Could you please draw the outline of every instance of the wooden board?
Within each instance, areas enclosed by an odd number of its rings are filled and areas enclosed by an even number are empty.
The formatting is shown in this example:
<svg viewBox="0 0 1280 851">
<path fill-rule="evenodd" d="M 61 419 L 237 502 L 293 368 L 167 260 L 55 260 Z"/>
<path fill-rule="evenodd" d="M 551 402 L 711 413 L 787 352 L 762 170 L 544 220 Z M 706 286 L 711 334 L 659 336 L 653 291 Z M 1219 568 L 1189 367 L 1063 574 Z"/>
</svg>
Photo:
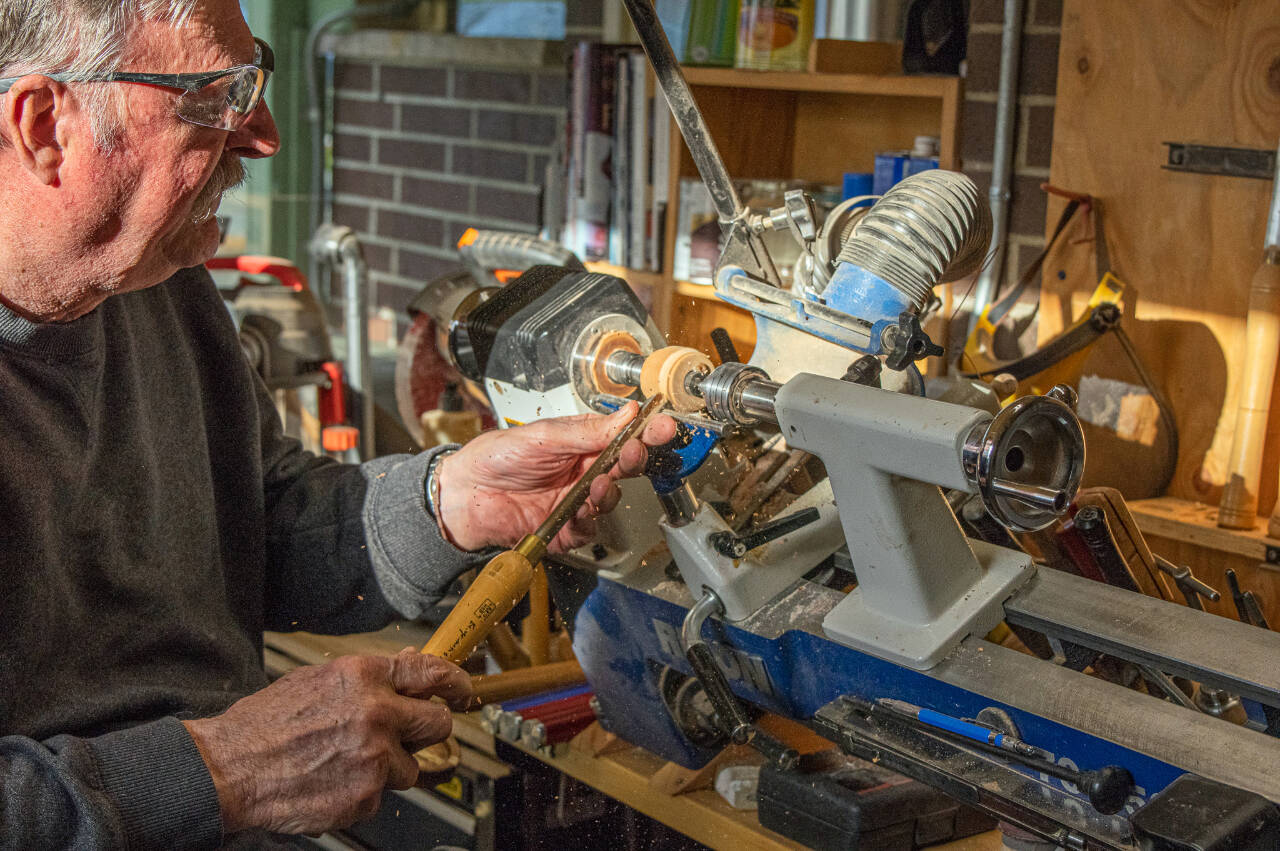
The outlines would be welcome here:
<svg viewBox="0 0 1280 851">
<path fill-rule="evenodd" d="M 1234 423 L 1249 282 L 1259 262 L 1271 182 L 1166 171 L 1166 140 L 1274 149 L 1280 134 L 1280 1 L 1200 2 L 1196 0 L 1134 0 L 1118 3 L 1066 0 L 1063 19 L 1051 179 L 1056 186 L 1093 194 L 1103 202 L 1112 268 L 1129 286 L 1124 325 L 1176 410 L 1182 446 L 1170 495 L 1216 503 L 1223 483 Z M 1091 224 L 1080 221 L 1044 268 L 1040 340 L 1048 339 L 1079 313 L 1096 283 Z M 1145 447 L 1090 427 L 1090 458 L 1086 482 L 1116 486 L 1132 498 L 1150 496 L 1164 452 L 1159 442 Z M 1097 345 L 1083 372 L 1138 384 L 1113 339 Z M 1275 496 L 1280 455 L 1280 415 L 1272 408 L 1259 511 L 1269 512 Z M 1051 228 L 1061 212 L 1061 203 L 1051 202 L 1045 227 Z"/>
<path fill-rule="evenodd" d="M 1198 578 L 1214 587 L 1223 597 L 1216 603 L 1204 601 L 1206 610 L 1235 619 L 1237 615 L 1225 577 L 1226 570 L 1235 569 L 1242 589 L 1254 592 L 1272 628 L 1280 627 L 1280 566 L 1264 563 L 1267 547 L 1280 546 L 1280 541 L 1267 537 L 1263 530 L 1241 531 L 1223 529 L 1217 526 L 1217 510 L 1214 506 L 1166 497 L 1129 503 L 1129 508 L 1152 551 L 1178 564 L 1189 565 Z"/>
<path fill-rule="evenodd" d="M 943 168 L 957 167 L 958 113 L 963 86 L 959 78 L 886 76 L 736 71 L 724 69 L 687 69 L 693 93 L 729 171 L 733 178 L 794 178 L 838 183 L 843 172 L 872 169 L 876 151 L 910 148 L 916 135 L 937 135 L 940 141 L 940 162 Z M 676 140 L 680 175 L 695 176 L 698 172 L 677 134 Z"/>
<path fill-rule="evenodd" d="M 1227 554 L 1236 555 L 1255 561 L 1264 561 L 1267 547 L 1280 547 L 1280 540 L 1268 537 L 1263 528 L 1247 531 L 1224 529 L 1217 525 L 1217 507 L 1210 505 L 1166 497 L 1129 503 L 1128 507 L 1145 535 L 1155 535 Z"/>
</svg>

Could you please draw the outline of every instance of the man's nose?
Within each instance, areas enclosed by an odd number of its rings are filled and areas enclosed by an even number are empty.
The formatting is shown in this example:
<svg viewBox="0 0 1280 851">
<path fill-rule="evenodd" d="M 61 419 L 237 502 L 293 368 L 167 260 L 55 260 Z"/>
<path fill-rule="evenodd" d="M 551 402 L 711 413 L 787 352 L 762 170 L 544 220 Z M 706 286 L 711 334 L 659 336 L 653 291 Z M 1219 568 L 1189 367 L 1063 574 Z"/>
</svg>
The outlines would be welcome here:
<svg viewBox="0 0 1280 851">
<path fill-rule="evenodd" d="M 233 152 L 245 158 L 263 158 L 275 155 L 280 150 L 280 139 L 279 132 L 267 103 L 263 99 L 242 127 L 232 133 L 228 141 L 228 148 Z"/>
</svg>

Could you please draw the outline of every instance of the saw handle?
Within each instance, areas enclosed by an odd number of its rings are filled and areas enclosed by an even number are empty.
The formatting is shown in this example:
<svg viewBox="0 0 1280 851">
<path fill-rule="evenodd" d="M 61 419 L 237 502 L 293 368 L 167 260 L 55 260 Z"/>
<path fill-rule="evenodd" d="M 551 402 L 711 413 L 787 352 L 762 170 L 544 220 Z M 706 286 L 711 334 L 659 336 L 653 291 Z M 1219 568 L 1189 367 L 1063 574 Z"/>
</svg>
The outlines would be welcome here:
<svg viewBox="0 0 1280 851">
<path fill-rule="evenodd" d="M 530 534 L 516 548 L 498 554 L 485 566 L 423 648 L 421 653 L 438 656 L 458 665 L 465 661 L 490 632 L 514 607 L 527 592 L 533 579 L 534 569 L 545 553 L 545 543 Z"/>
<path fill-rule="evenodd" d="M 458 244 L 459 255 L 476 281 L 484 283 L 496 278 L 502 286 L 534 265 L 547 265 L 562 266 L 575 271 L 585 271 L 585 267 L 575 254 L 558 243 L 540 239 L 526 234 L 498 231 L 481 231 L 473 228 L 466 231 Z"/>
</svg>

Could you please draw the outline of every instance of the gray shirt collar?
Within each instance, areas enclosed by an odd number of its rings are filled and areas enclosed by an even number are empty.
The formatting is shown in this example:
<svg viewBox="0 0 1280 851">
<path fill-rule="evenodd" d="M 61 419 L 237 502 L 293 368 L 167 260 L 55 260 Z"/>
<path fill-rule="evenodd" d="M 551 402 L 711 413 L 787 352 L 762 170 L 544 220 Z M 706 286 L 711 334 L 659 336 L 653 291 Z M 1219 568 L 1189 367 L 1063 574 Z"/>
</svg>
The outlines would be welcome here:
<svg viewBox="0 0 1280 851">
<path fill-rule="evenodd" d="M 67 359 L 80 357 L 98 348 L 103 340 L 102 306 L 86 315 L 70 322 L 60 323 L 44 323 L 34 322 L 19 315 L 0 303 L 0 346 L 36 357 L 55 359 Z"/>
</svg>

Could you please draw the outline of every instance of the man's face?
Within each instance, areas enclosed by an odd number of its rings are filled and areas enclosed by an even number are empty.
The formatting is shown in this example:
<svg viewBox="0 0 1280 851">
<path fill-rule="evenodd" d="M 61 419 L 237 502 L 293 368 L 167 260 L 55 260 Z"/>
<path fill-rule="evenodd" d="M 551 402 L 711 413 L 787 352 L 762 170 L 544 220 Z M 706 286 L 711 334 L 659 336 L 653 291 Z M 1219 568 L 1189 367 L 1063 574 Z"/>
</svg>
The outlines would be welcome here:
<svg viewBox="0 0 1280 851">
<path fill-rule="evenodd" d="M 270 156 L 279 149 L 278 131 L 265 103 L 260 104 L 243 128 L 230 132 L 187 124 L 175 114 L 176 91 L 143 85 L 109 84 L 122 86 L 118 137 L 110 150 L 98 152 L 99 162 L 88 156 L 83 167 L 97 171 L 96 183 L 82 184 L 102 206 L 104 228 L 98 236 L 107 261 L 123 272 L 114 290 L 137 290 L 160 282 L 178 269 L 204 263 L 218 247 L 218 228 L 214 214 L 223 193 L 243 180 L 241 158 Z M 166 24 L 148 23 L 140 26 L 119 70 L 160 73 L 178 73 L 218 70 L 254 61 L 255 44 L 235 0 L 207 0 L 185 26 L 177 30 Z"/>
</svg>

